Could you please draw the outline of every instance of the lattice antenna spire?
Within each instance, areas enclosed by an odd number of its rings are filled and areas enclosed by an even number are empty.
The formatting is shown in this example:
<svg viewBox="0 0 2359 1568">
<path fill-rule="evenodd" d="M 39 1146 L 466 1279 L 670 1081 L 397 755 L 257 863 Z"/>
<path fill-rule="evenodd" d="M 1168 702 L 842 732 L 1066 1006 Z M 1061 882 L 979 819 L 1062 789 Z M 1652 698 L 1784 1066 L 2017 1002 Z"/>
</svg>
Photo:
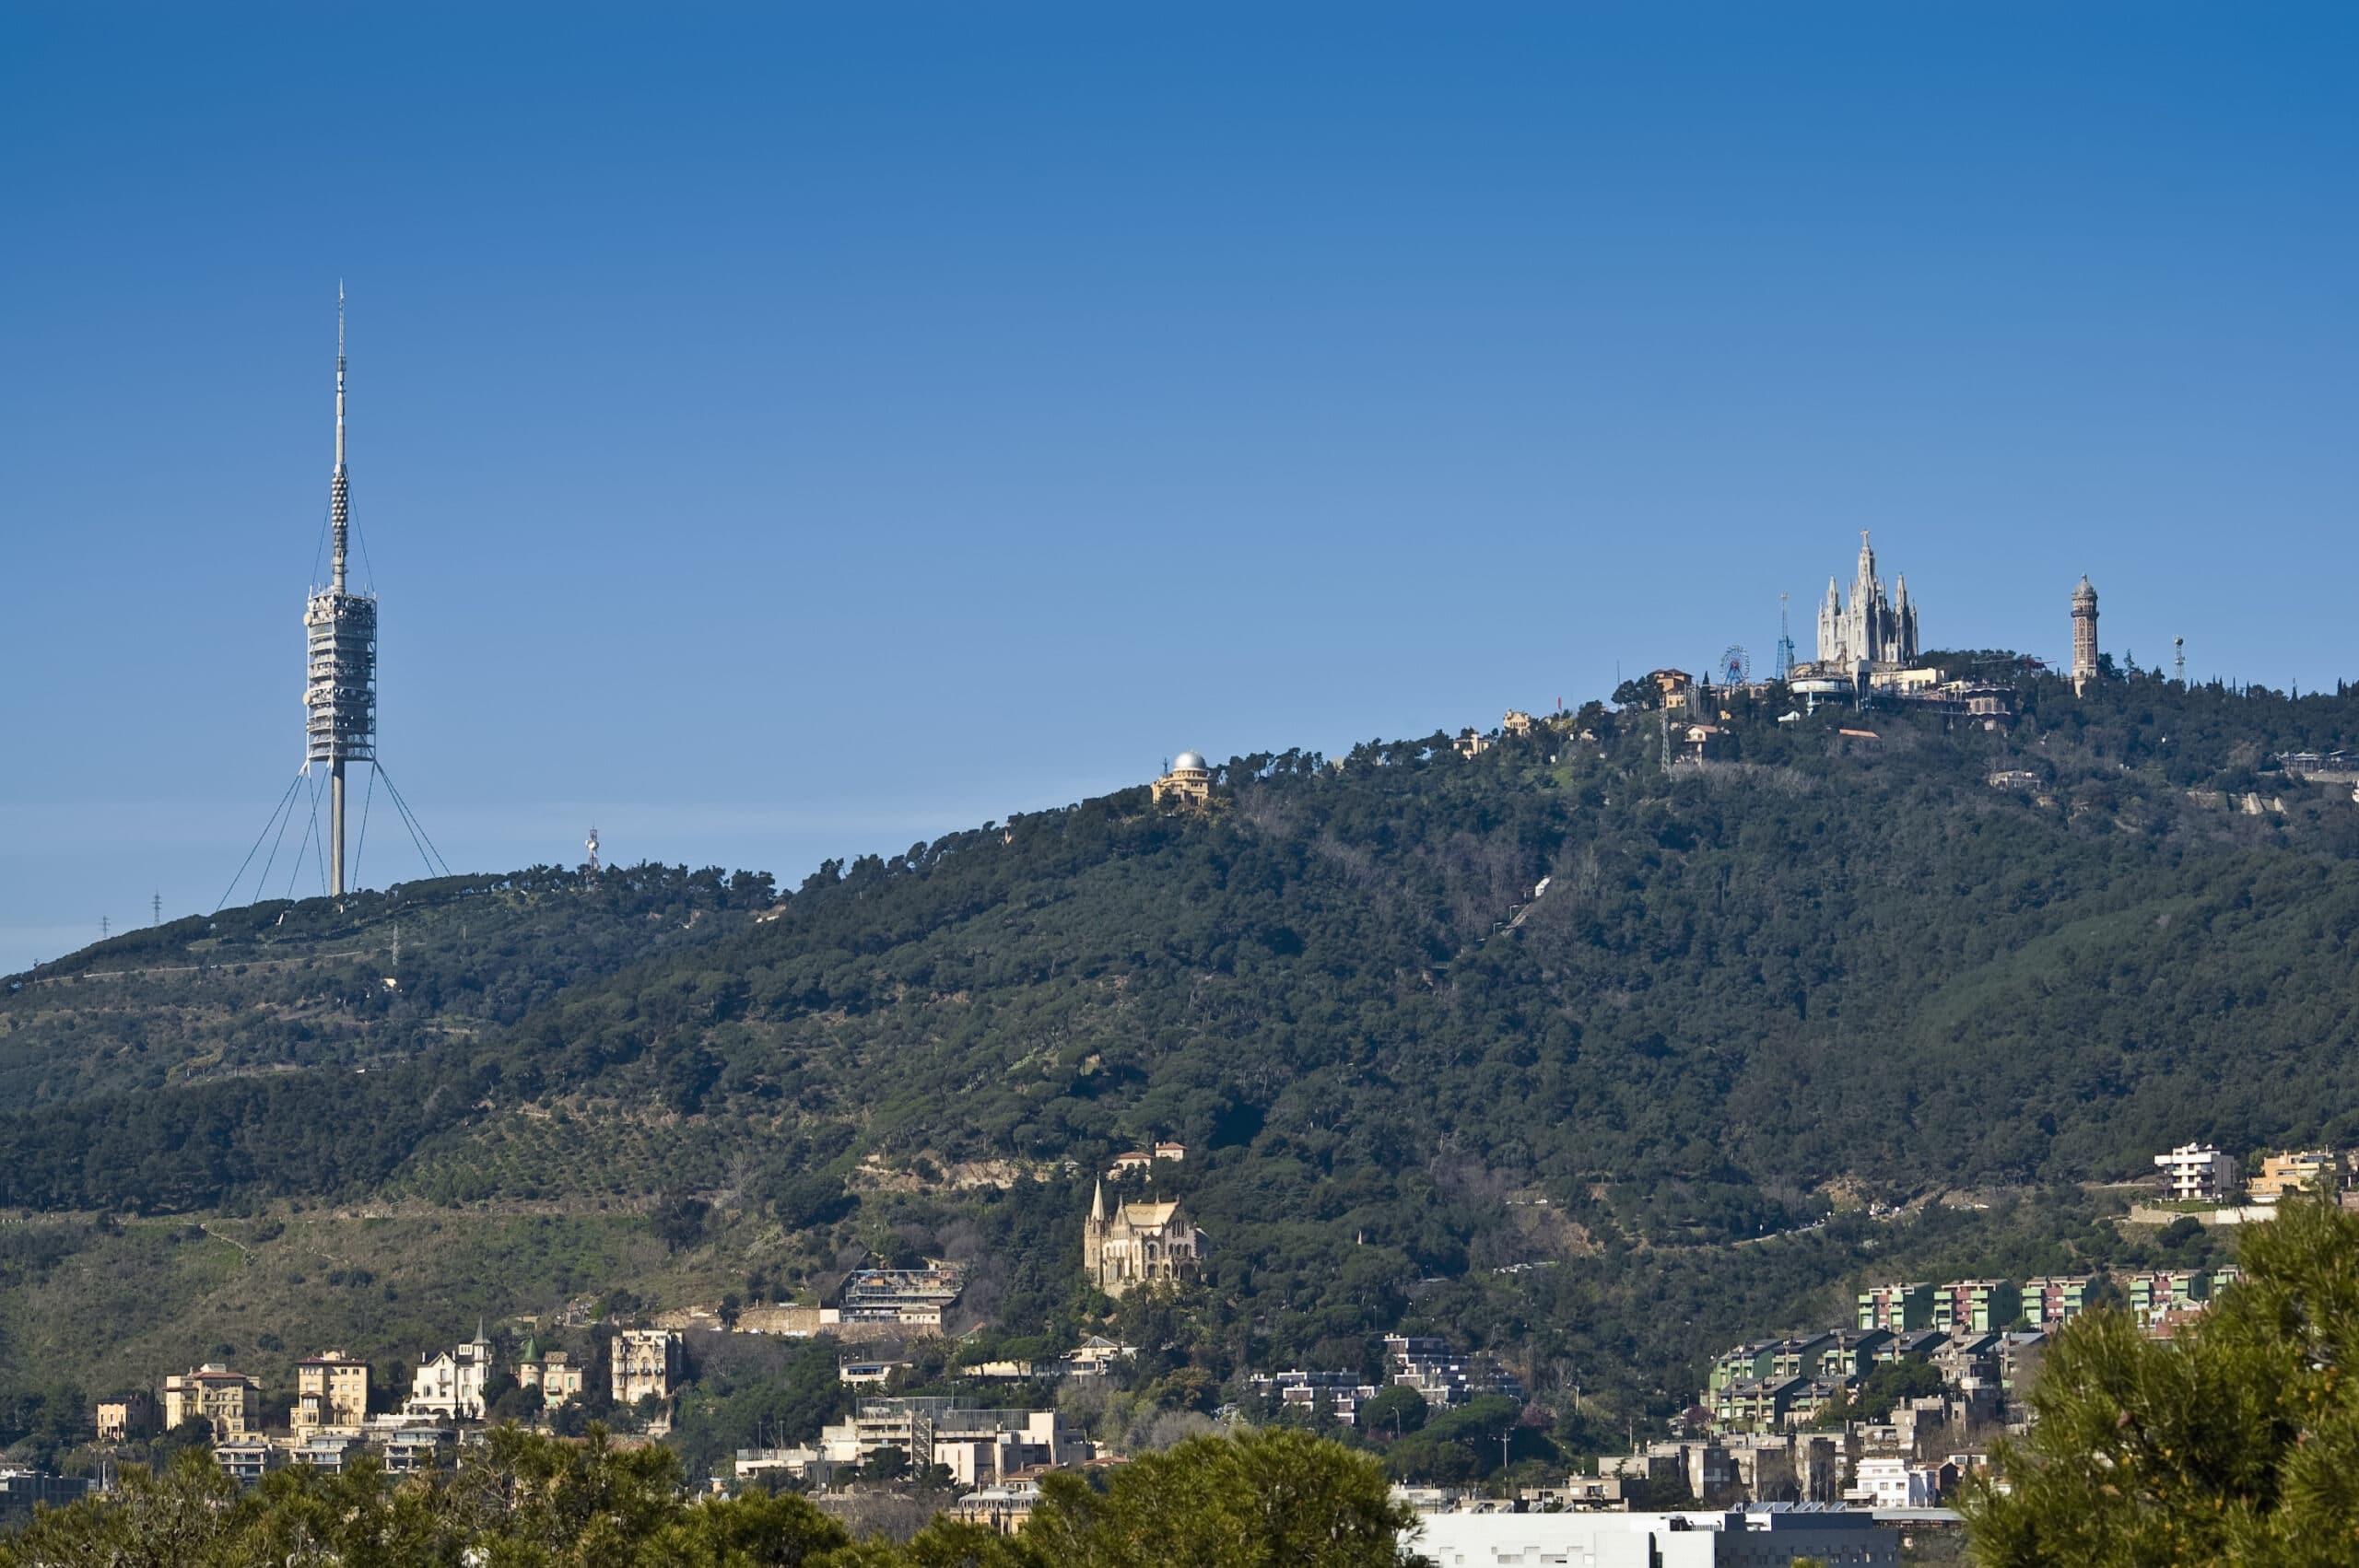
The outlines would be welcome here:
<svg viewBox="0 0 2359 1568">
<path fill-rule="evenodd" d="M 345 333 L 345 290 L 339 279 L 338 300 L 338 345 L 335 388 L 335 448 L 332 486 L 333 558 L 332 590 L 340 595 L 346 591 L 348 527 L 348 480 L 346 467 L 346 408 Z"/>
</svg>

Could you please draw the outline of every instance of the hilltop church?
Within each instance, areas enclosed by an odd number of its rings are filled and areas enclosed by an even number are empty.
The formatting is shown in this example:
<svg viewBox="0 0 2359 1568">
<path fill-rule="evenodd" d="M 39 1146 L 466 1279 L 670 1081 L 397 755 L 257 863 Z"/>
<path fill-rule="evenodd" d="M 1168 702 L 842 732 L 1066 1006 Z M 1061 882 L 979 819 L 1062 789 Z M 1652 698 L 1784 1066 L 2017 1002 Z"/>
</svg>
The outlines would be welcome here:
<svg viewBox="0 0 2359 1568">
<path fill-rule="evenodd" d="M 1195 1277 L 1204 1248 L 1204 1238 L 1185 1215 L 1179 1202 L 1119 1203 L 1109 1216 L 1101 1181 L 1097 1184 L 1084 1235 L 1084 1268 L 1092 1284 L 1110 1297 L 1120 1297 L 1135 1285 L 1156 1281 L 1178 1281 Z"/>
<path fill-rule="evenodd" d="M 1867 531 L 1862 531 L 1862 542 L 1848 604 L 1845 603 L 1832 576 L 1818 617 L 1816 663 L 1820 673 L 1849 676 L 1862 665 L 1872 668 L 1891 668 L 1914 663 L 1919 652 L 1917 614 L 1908 595 L 1905 576 L 1895 579 L 1894 594 L 1889 598 L 1876 574 L 1876 564 Z"/>
</svg>

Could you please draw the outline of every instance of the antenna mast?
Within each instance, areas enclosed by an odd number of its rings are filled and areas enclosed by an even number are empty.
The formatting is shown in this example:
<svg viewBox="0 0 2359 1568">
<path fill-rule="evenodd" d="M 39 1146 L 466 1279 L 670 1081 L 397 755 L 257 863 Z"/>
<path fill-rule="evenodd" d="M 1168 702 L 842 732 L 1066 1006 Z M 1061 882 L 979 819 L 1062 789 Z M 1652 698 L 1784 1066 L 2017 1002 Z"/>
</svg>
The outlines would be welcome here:
<svg viewBox="0 0 2359 1568">
<path fill-rule="evenodd" d="M 345 293 L 340 280 L 338 297 L 338 343 L 335 377 L 335 438 L 332 488 L 333 558 L 332 591 L 341 596 L 346 591 L 348 533 L 348 478 L 346 465 L 346 419 Z"/>
<path fill-rule="evenodd" d="M 2185 640 L 2183 636 L 2174 637 L 2175 659 L 2174 657 L 2175 678 L 2182 688 L 2186 685 L 2184 645 Z"/>
<path fill-rule="evenodd" d="M 1790 678 L 1795 662 L 1793 643 L 1790 634 L 1789 610 L 1789 594 L 1780 591 L 1780 630 L 1776 661 L 1776 676 L 1781 683 Z"/>
</svg>

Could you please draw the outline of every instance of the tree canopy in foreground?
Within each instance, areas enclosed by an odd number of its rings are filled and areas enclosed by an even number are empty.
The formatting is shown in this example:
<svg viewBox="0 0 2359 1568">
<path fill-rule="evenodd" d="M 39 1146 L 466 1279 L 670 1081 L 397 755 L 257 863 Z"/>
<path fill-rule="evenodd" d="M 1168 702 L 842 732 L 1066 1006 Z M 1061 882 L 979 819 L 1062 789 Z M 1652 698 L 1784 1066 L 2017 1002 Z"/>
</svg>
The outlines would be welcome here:
<svg viewBox="0 0 2359 1568">
<path fill-rule="evenodd" d="M 1115 1469 L 1103 1492 L 1068 1473 L 1050 1477 L 1035 1515 L 1016 1538 L 940 1519 L 906 1545 L 852 1541 L 844 1527 L 802 1497 L 751 1493 L 727 1501 L 686 1498 L 676 1457 L 665 1447 L 621 1447 L 598 1430 L 579 1445 L 503 1427 L 450 1472 L 388 1480 L 367 1461 L 338 1477 L 293 1467 L 242 1493 L 201 1449 L 184 1450 L 164 1473 L 126 1470 L 120 1494 L 41 1513 L 18 1537 L 0 1539 L 0 1568 L 233 1568 L 311 1564 L 376 1568 L 471 1564 L 487 1568 L 1127 1568 L 1181 1562 L 1211 1568 L 1410 1568 L 1419 1561 L 1400 1544 L 1412 1515 L 1391 1502 L 1379 1464 L 1333 1443 L 1285 1429 L 1197 1439 Z"/>
<path fill-rule="evenodd" d="M 2171 1340 L 2149 1340 L 2118 1311 L 2092 1312 L 2058 1337 L 2032 1400 L 2037 1422 L 2026 1439 L 2001 1446 L 1994 1457 L 1995 1481 L 1972 1490 L 1965 1505 L 1975 1558 L 1988 1568 L 2141 1568 L 2147 1564 L 2233 1564 L 2261 1568 L 2332 1568 L 2359 1561 L 2359 1216 L 2314 1200 L 2291 1204 L 2274 1223 L 2253 1227 L 2241 1246 L 2246 1278 Z"/>
</svg>

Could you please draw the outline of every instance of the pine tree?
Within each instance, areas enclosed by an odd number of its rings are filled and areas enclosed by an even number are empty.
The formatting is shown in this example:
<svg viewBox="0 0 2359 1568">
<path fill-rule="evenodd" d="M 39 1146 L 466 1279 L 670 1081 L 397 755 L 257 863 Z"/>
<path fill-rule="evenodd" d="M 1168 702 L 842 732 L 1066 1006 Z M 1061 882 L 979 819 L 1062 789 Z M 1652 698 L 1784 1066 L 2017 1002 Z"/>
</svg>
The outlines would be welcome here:
<svg viewBox="0 0 2359 1568">
<path fill-rule="evenodd" d="M 2107 1308 L 2087 1315 L 2060 1334 L 2031 1401 L 2037 1420 L 2028 1438 L 1999 1446 L 1990 1480 L 1976 1483 L 1964 1503 L 1975 1560 L 1989 1568 L 2127 1568 L 2150 1564 L 2231 1563 L 2258 1568 L 2327 1568 L 2359 1561 L 2359 1218 L 2315 1199 L 2289 1202 L 2275 1223 L 2254 1227 L 2243 1244 L 2245 1280 L 2225 1289 L 2201 1320 L 2170 1340 L 2147 1340 L 2124 1315 Z"/>
</svg>

